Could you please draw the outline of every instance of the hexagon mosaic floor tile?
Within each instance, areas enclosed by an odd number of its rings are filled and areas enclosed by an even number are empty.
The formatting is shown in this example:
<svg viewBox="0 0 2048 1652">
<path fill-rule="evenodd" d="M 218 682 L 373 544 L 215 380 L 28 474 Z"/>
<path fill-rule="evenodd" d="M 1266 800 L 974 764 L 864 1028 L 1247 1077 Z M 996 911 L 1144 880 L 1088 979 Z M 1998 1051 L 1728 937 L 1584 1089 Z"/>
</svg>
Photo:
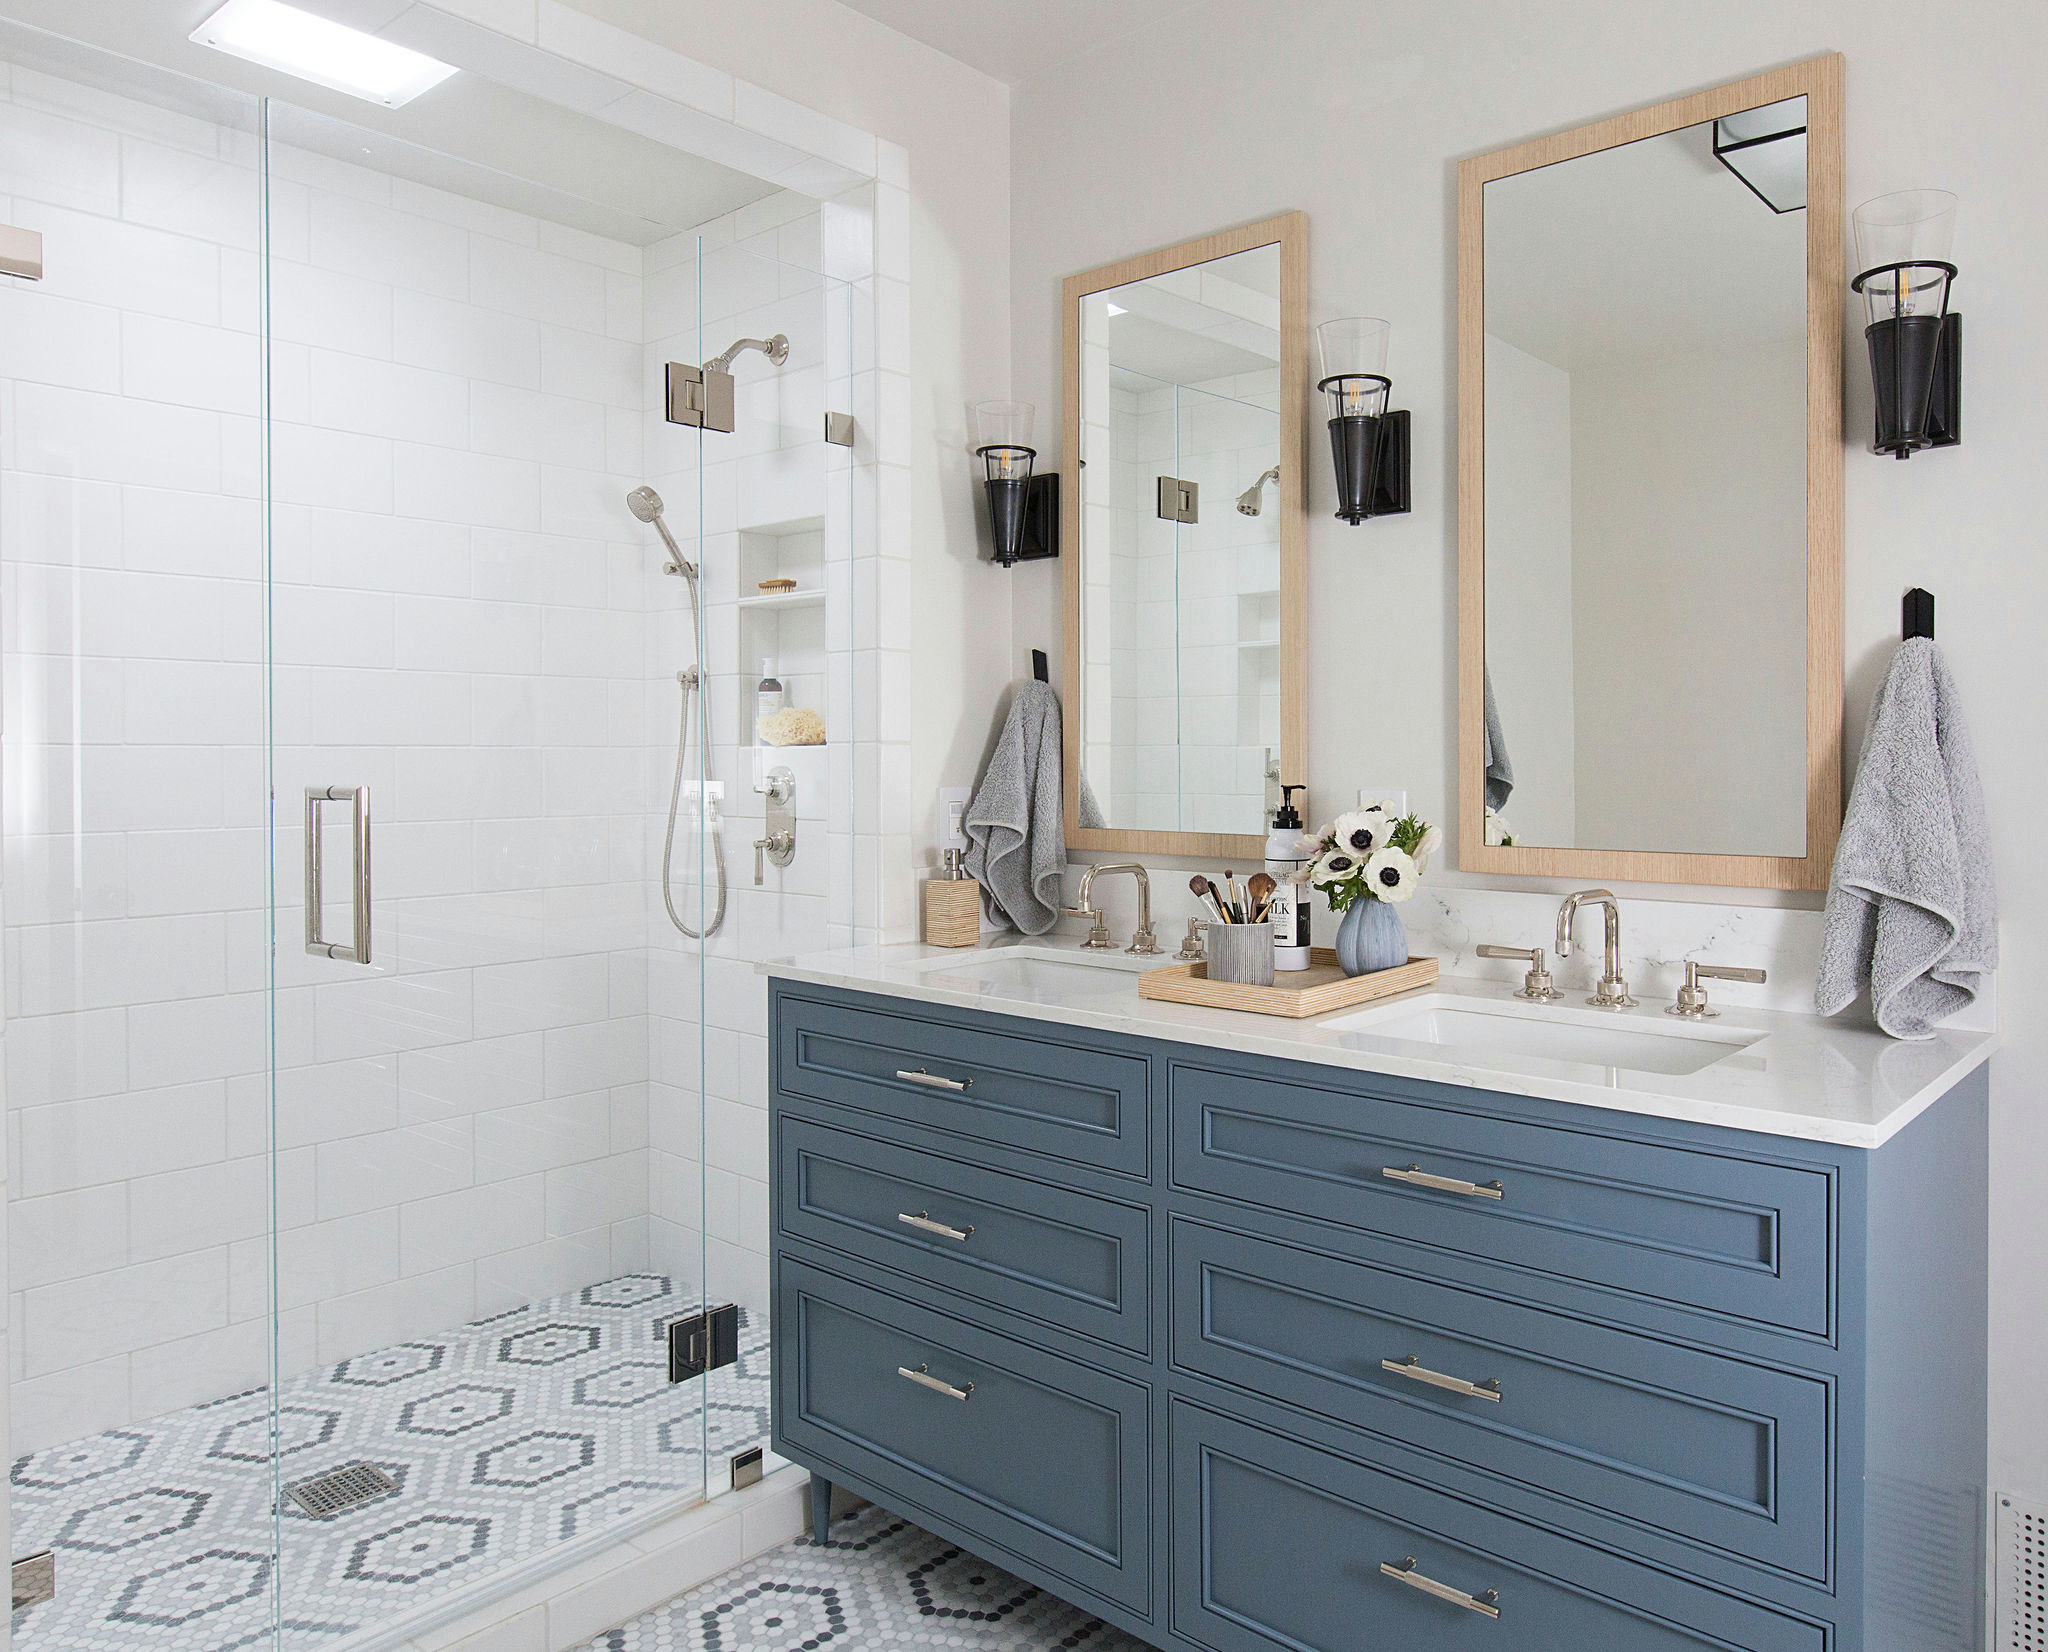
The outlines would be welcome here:
<svg viewBox="0 0 2048 1652">
<path fill-rule="evenodd" d="M 12 1614 L 15 1652 L 219 1652 L 272 1646 L 274 1612 L 282 1618 L 284 1648 L 326 1647 L 447 1591 L 701 1487 L 705 1429 L 714 1465 L 768 1437 L 768 1328 L 742 1313 L 739 1362 L 690 1383 L 667 1382 L 666 1325 L 699 1306 L 662 1275 L 628 1275 L 455 1330 L 370 1353 L 288 1380 L 280 1391 L 276 1421 L 282 1449 L 275 1482 L 269 1457 L 270 1397 L 260 1389 L 47 1449 L 14 1462 L 11 1472 L 15 1554 L 50 1548 L 56 1555 L 57 1599 Z M 381 1469 L 393 1488 L 330 1519 L 312 1519 L 287 1496 L 281 1523 L 271 1519 L 276 1489 L 359 1462 Z"/>
<path fill-rule="evenodd" d="M 1084 1648 L 1089 1652 L 1149 1652 L 1144 1646 L 1101 1620 L 877 1507 L 867 1507 L 835 1523 L 829 1544 L 818 1548 L 808 1537 L 764 1555 L 587 1644 L 580 1652 L 881 1652 L 891 1649 L 963 1648 L 971 1652 L 1032 1652 Z"/>
</svg>

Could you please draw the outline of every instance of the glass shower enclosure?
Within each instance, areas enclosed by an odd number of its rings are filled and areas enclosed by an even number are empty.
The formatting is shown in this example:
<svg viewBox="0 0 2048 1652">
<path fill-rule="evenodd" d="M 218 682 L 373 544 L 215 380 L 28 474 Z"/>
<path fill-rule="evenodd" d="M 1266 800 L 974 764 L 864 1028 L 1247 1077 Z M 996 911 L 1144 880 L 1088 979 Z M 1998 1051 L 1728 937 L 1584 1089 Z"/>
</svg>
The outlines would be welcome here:
<svg viewBox="0 0 2048 1652">
<path fill-rule="evenodd" d="M 764 678 L 794 707 L 821 706 L 848 653 L 828 635 L 835 493 L 849 483 L 820 440 L 834 284 L 819 273 L 819 204 L 747 180 L 724 212 L 671 223 L 593 181 L 591 192 L 209 86 L 7 25 L 0 202 L 46 240 L 46 279 L 0 290 L 0 602 L 5 672 L 5 897 L 12 1553 L 54 1555 L 56 1596 L 14 1613 L 18 1648 L 387 1646 L 722 1489 L 767 1435 L 765 1031 L 757 959 L 823 940 L 827 850 L 850 800 L 851 764 L 758 739 Z M 668 364 L 708 364 L 746 337 L 771 345 L 731 355 L 732 431 L 671 423 Z"/>
</svg>

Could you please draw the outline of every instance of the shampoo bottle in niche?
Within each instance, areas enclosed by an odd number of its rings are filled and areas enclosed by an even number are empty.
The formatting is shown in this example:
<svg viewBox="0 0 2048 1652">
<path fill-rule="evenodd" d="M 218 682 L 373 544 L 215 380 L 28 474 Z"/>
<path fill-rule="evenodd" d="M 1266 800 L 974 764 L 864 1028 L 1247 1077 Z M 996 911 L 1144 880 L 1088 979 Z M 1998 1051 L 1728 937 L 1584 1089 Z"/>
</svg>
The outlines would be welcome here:
<svg viewBox="0 0 2048 1652">
<path fill-rule="evenodd" d="M 1266 843 L 1264 869 L 1278 884 L 1268 912 L 1273 926 L 1274 968 L 1281 971 L 1306 970 L 1311 963 L 1310 916 L 1312 901 L 1310 888 L 1293 882 L 1315 859 L 1315 844 L 1305 836 L 1301 817 L 1291 795 L 1306 789 L 1303 785 L 1282 786 L 1282 803 L 1274 818 Z"/>
<path fill-rule="evenodd" d="M 783 709 L 786 702 L 784 686 L 775 673 L 775 662 L 773 658 L 762 658 L 760 665 L 761 675 L 757 686 L 756 733 L 758 741 L 761 720 Z"/>
</svg>

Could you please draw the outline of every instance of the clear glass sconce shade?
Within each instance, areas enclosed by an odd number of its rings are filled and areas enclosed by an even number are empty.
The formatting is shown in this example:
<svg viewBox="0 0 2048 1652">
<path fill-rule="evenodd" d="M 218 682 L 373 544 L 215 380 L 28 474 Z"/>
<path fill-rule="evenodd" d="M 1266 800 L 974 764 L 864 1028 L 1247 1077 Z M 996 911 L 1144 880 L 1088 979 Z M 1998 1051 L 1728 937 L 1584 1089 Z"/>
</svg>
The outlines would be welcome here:
<svg viewBox="0 0 2048 1652">
<path fill-rule="evenodd" d="M 1852 219 L 1859 273 L 1857 285 L 1866 302 L 1868 322 L 1874 323 L 1900 316 L 1938 316 L 1945 311 L 1958 197 L 1944 190 L 1918 189 L 1879 196 L 1855 209 Z"/>
<path fill-rule="evenodd" d="M 1317 326 L 1319 386 L 1328 395 L 1330 417 L 1376 416 L 1385 410 L 1390 384 L 1385 375 L 1392 326 L 1386 320 L 1372 317 L 1351 317 L 1330 320 Z"/>
<path fill-rule="evenodd" d="M 969 411 L 975 449 L 989 462 L 989 477 L 1010 475 L 1008 467 L 1021 463 L 1024 475 L 1028 477 L 1034 450 L 1031 445 L 1035 409 L 1032 403 L 1004 400 L 982 400 L 970 405 Z"/>
</svg>

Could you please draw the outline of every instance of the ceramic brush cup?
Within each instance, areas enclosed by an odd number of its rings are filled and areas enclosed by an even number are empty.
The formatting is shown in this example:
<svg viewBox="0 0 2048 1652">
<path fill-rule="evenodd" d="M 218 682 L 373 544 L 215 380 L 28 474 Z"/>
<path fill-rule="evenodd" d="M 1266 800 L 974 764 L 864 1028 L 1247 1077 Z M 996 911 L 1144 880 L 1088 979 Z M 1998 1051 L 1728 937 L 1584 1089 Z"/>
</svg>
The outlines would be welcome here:
<svg viewBox="0 0 2048 1652">
<path fill-rule="evenodd" d="M 1271 986 L 1274 980 L 1273 925 L 1269 922 L 1251 924 L 1210 923 L 1207 927 L 1208 962 L 1205 974 L 1209 980 L 1256 986 Z"/>
</svg>

